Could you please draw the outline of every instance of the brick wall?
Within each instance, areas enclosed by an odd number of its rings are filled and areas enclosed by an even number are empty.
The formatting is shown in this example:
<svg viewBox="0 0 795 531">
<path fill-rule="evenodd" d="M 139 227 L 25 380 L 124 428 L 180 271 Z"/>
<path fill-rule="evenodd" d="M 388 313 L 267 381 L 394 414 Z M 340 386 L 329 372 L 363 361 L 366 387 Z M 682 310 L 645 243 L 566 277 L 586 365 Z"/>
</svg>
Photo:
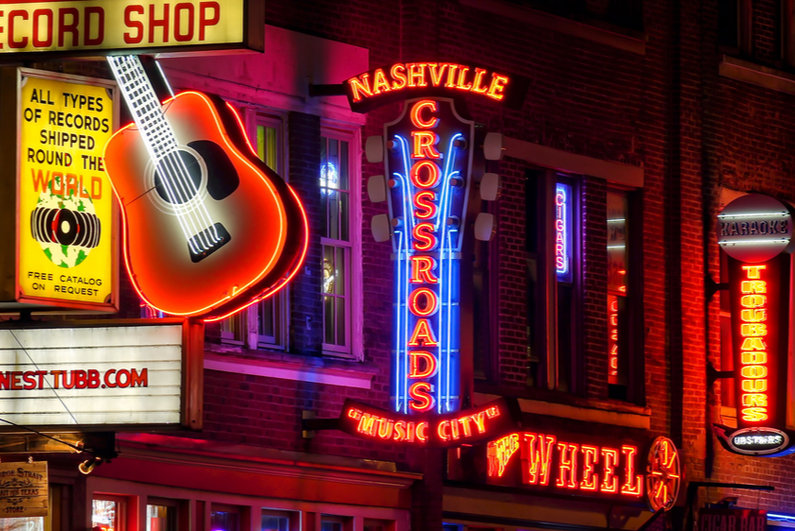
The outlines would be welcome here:
<svg viewBox="0 0 795 531">
<path fill-rule="evenodd" d="M 298 0 L 266 3 L 268 24 L 369 48 L 372 68 L 400 60 L 435 58 L 466 61 L 527 76 L 532 82 L 522 110 L 508 110 L 471 101 L 470 114 L 490 131 L 588 157 L 643 166 L 645 185 L 636 199 L 642 212 L 643 288 L 643 373 L 633 375 L 645 382 L 645 405 L 651 409 L 651 429 L 644 435 L 668 434 L 683 448 L 689 480 L 731 481 L 775 485 L 777 491 L 759 495 L 760 507 L 795 512 L 795 492 L 787 481 L 795 472 L 793 460 L 738 457 L 721 450 L 711 433 L 711 423 L 719 420 L 719 384 L 708 389 L 704 372 L 707 359 L 719 365 L 720 339 L 718 303 L 705 297 L 705 275 L 718 279 L 719 258 L 714 231 L 719 186 L 769 193 L 783 199 L 795 199 L 795 102 L 791 95 L 718 76 L 717 0 L 648 0 L 643 3 L 645 54 L 641 55 L 452 2 L 439 0 L 390 2 Z M 401 467 L 430 470 L 425 458 L 400 448 L 370 444 L 334 431 L 323 432 L 310 441 L 300 438 L 300 412 L 311 409 L 320 417 L 336 417 L 346 396 L 385 407 L 389 392 L 391 269 L 389 244 L 375 244 L 368 231 L 370 217 L 386 211 L 386 204 L 370 204 L 364 191 L 367 177 L 383 172 L 381 165 L 362 163 L 364 364 L 377 371 L 372 391 L 210 371 L 205 374 L 205 427 L 202 437 L 270 447 L 398 461 Z M 527 264 L 525 230 L 528 208 L 524 203 L 525 173 L 532 163 L 508 158 L 498 164 L 504 188 L 497 210 L 497 276 L 498 312 L 496 385 L 506 392 L 527 391 Z M 584 284 L 581 328 L 585 397 L 608 408 L 606 374 L 605 224 L 605 180 L 581 178 Z M 292 343 L 299 354 L 319 354 L 319 208 L 311 198 L 318 198 L 319 117 L 292 112 L 289 117 L 290 179 L 309 206 L 312 239 L 306 272 L 300 272 L 292 287 Z M 753 57 L 766 66 L 778 66 L 778 1 L 755 1 Z M 369 113 L 361 137 L 383 133 L 383 124 L 398 115 L 395 104 Z M 756 496 L 739 490 L 744 505 L 755 506 Z M 595 11 L 607 10 L 605 1 L 587 3 Z M 715 501 L 727 493 L 713 488 L 709 495 Z M 429 505 L 435 523 L 440 517 L 438 507 Z M 134 301 L 128 299 L 125 311 L 134 314 Z M 419 498 L 429 490 L 418 486 Z"/>
</svg>

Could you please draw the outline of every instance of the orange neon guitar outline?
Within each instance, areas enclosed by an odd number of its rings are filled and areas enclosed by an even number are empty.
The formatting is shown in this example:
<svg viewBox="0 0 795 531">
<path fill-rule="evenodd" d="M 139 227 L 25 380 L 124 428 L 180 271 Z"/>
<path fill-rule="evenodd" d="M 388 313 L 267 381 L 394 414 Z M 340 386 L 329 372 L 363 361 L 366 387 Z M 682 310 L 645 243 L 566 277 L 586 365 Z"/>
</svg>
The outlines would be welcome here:
<svg viewBox="0 0 795 531">
<path fill-rule="evenodd" d="M 148 305 L 168 314 L 218 320 L 276 293 L 295 275 L 307 252 L 307 217 L 295 192 L 257 157 L 244 132 L 242 122 L 233 108 L 219 98 L 193 91 L 182 92 L 160 104 L 136 56 L 108 58 L 135 121 L 116 132 L 105 146 L 105 167 L 121 207 L 124 259 L 133 287 Z"/>
</svg>

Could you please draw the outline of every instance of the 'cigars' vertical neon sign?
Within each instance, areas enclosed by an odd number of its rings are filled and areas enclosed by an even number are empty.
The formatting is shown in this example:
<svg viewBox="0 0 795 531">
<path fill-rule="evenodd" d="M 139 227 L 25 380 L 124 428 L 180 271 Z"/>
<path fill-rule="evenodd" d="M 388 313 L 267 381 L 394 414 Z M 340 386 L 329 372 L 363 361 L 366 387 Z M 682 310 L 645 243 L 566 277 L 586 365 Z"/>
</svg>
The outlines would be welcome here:
<svg viewBox="0 0 795 531">
<path fill-rule="evenodd" d="M 571 213 L 570 206 L 571 186 L 563 183 L 557 183 L 555 197 L 555 264 L 557 277 L 559 281 L 566 282 L 571 282 L 572 278 L 571 267 Z"/>
<path fill-rule="evenodd" d="M 407 100 L 402 117 L 386 126 L 387 152 L 386 165 L 390 188 L 389 203 L 393 227 L 393 250 L 395 254 L 395 287 L 392 401 L 394 410 L 401 413 L 450 412 L 460 408 L 459 341 L 459 277 L 463 219 L 467 199 L 473 124 L 458 117 L 451 100 L 439 99 Z"/>
</svg>

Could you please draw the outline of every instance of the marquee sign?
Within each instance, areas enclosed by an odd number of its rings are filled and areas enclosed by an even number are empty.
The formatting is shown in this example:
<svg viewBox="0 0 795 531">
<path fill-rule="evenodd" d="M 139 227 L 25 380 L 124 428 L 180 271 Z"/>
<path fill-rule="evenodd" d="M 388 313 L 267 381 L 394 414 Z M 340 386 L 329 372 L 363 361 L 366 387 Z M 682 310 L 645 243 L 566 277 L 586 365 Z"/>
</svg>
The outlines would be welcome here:
<svg viewBox="0 0 795 531">
<path fill-rule="evenodd" d="M 399 443 L 422 447 L 452 447 L 483 442 L 501 434 L 516 429 L 518 406 L 509 404 L 505 399 L 501 399 L 457 413 L 420 417 L 413 415 L 401 415 L 347 399 L 337 426 L 343 432 L 363 438 L 388 443 Z"/>
<path fill-rule="evenodd" d="M 366 112 L 382 105 L 420 96 L 455 97 L 467 94 L 477 97 L 485 102 L 501 104 L 513 108 L 521 107 L 529 82 L 526 78 L 475 66 L 449 62 L 416 62 L 414 63 L 398 63 L 357 75 L 345 81 L 344 85 L 351 109 L 356 112 Z"/>
<path fill-rule="evenodd" d="M 5 216 L 14 217 L 9 225 L 16 228 L 16 237 L 5 238 L 0 246 L 0 271 L 9 284 L 0 287 L 0 299 L 7 308 L 26 308 L 41 310 L 59 307 L 97 311 L 116 311 L 117 255 L 115 207 L 111 186 L 104 172 L 102 150 L 116 123 L 118 98 L 115 82 L 20 68 L 6 70 L 2 85 L 5 110 L 0 127 L 16 133 L 17 142 L 9 142 L 0 149 L 0 173 L 7 176 L 3 197 Z"/>
<path fill-rule="evenodd" d="M 675 503 L 682 481 L 682 472 L 677 449 L 669 439 L 660 437 L 651 442 L 647 453 L 636 443 L 604 444 L 592 439 L 561 437 L 552 434 L 534 431 L 513 433 L 487 443 L 487 483 L 508 486 L 523 486 L 530 489 L 637 501 L 645 496 L 652 510 L 667 510 Z"/>
<path fill-rule="evenodd" d="M 786 432 L 787 347 L 789 339 L 789 309 L 792 221 L 790 209 L 772 197 L 754 193 L 739 198 L 727 205 L 718 217 L 718 242 L 728 257 L 734 357 L 734 377 L 737 401 L 737 430 L 717 425 L 717 432 L 724 447 L 737 454 L 774 456 L 792 451 L 790 439 Z"/>
<path fill-rule="evenodd" d="M 459 272 L 467 201 L 469 192 L 474 123 L 458 116 L 452 100 L 436 99 L 407 100 L 400 118 L 384 127 L 389 145 L 385 159 L 386 173 L 389 177 L 389 211 L 393 224 L 392 241 L 395 269 L 395 290 L 393 347 L 392 402 L 394 410 L 401 413 L 423 413 L 432 411 L 441 414 L 458 410 L 460 406 L 459 302 L 460 298 Z"/>
<path fill-rule="evenodd" d="M 122 50 L 126 53 L 143 53 L 162 52 L 173 56 L 190 51 L 233 48 L 249 48 L 262 51 L 264 35 L 264 10 L 262 2 L 251 0 L 185 0 L 178 2 L 163 0 L 53 0 L 37 2 L 26 0 L 0 0 L 0 59 L 4 56 L 18 60 L 21 53 L 30 56 L 58 54 L 72 56 Z"/>
<path fill-rule="evenodd" d="M 203 326 L 161 319 L 151 321 L 135 320 L 136 324 L 107 322 L 70 322 L 68 326 L 57 327 L 51 322 L 38 326 L 22 328 L 7 327 L 0 329 L 0 417 L 17 425 L 45 428 L 79 426 L 81 430 L 139 428 L 143 426 L 201 428 L 200 406 L 203 340 Z M 3 424 L 0 431 L 9 432 L 19 428 Z"/>
</svg>

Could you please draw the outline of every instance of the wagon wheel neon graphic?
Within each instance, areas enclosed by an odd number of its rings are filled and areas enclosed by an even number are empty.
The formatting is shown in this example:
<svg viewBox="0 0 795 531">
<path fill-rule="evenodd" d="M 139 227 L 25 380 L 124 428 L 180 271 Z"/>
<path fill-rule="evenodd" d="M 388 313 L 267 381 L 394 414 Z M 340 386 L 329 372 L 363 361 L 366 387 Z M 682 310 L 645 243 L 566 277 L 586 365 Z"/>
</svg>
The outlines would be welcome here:
<svg viewBox="0 0 795 531">
<path fill-rule="evenodd" d="M 682 471 L 678 452 L 675 445 L 670 439 L 663 437 L 657 437 L 652 443 L 649 450 L 646 480 L 648 506 L 655 512 L 659 510 L 667 511 L 673 506 L 677 499 L 682 481 Z"/>
</svg>

